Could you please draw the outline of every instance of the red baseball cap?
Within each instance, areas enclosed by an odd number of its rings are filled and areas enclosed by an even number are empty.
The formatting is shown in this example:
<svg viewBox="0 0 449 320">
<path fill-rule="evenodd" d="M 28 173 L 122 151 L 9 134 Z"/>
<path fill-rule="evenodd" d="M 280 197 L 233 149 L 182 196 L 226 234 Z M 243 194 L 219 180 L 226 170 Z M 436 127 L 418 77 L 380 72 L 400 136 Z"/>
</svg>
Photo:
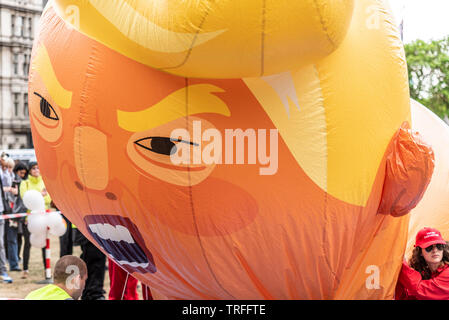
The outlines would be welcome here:
<svg viewBox="0 0 449 320">
<path fill-rule="evenodd" d="M 416 237 L 415 245 L 413 246 L 417 247 L 426 248 L 431 245 L 436 244 L 446 244 L 446 241 L 442 238 L 441 234 L 438 230 L 433 228 L 425 227 L 419 231 Z"/>
</svg>

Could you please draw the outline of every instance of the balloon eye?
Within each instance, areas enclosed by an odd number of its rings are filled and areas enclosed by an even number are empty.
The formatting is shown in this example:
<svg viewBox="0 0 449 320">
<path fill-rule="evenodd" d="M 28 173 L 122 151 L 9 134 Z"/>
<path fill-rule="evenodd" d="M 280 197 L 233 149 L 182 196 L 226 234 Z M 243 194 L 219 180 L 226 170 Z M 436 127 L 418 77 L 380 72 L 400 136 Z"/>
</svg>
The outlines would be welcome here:
<svg viewBox="0 0 449 320">
<path fill-rule="evenodd" d="M 49 119 L 54 120 L 59 120 L 59 118 L 54 109 L 51 105 L 46 99 L 36 92 L 33 93 L 41 99 L 40 104 L 40 110 L 43 116 Z"/>
<path fill-rule="evenodd" d="M 158 154 L 167 155 L 169 156 L 177 152 L 177 147 L 175 142 L 181 143 L 185 143 L 197 146 L 197 144 L 188 141 L 172 139 L 167 137 L 148 137 L 137 140 L 134 143 L 143 148 L 150 151 L 154 152 Z"/>
<path fill-rule="evenodd" d="M 149 137 L 141 139 L 140 139 L 134 142 L 136 144 L 141 147 L 145 149 L 159 154 L 166 155 L 170 155 L 175 153 L 177 149 L 175 144 L 170 138 L 162 137 Z"/>
</svg>

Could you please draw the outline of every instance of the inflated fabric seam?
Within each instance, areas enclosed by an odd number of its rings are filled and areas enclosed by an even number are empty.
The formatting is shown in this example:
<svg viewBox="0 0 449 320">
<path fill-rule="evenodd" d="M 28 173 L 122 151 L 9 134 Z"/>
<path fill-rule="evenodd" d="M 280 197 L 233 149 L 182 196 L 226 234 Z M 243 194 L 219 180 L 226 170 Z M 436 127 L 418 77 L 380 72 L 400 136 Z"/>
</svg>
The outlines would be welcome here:
<svg viewBox="0 0 449 320">
<path fill-rule="evenodd" d="M 189 48 L 185 57 L 183 61 L 182 60 L 180 64 L 174 66 L 158 68 L 157 69 L 162 71 L 166 70 L 179 68 L 185 65 L 187 62 L 195 45 L 196 39 L 197 41 L 198 34 L 202 28 L 203 24 L 204 24 L 209 13 L 209 8 L 205 13 L 205 14 L 200 23 L 191 44 L 190 48 Z"/>
<path fill-rule="evenodd" d="M 190 166 L 187 167 L 188 175 L 188 179 L 189 181 L 188 186 L 190 202 L 192 216 L 194 223 L 195 231 L 200 247 L 203 257 L 204 258 L 208 268 L 219 287 L 227 294 L 234 299 L 237 299 L 231 295 L 222 285 L 219 281 L 212 268 L 208 259 L 199 234 L 198 226 L 196 218 L 194 206 L 192 186 L 191 179 L 191 173 Z M 188 100 L 189 100 L 188 92 L 188 88 L 189 84 L 188 78 L 185 78 L 185 82 L 186 92 L 185 96 L 186 116 L 186 131 L 189 127 L 189 114 L 188 110 L 189 106 Z"/>
<path fill-rule="evenodd" d="M 323 214 L 325 223 L 325 227 L 323 231 L 322 248 L 322 249 L 324 253 L 324 259 L 328 268 L 332 275 L 335 281 L 339 282 L 339 280 L 335 272 L 332 268 L 331 262 L 329 260 L 329 254 L 327 248 L 328 250 L 329 245 L 327 245 L 326 238 L 327 233 L 326 232 L 326 228 L 328 225 L 328 215 L 326 214 L 330 214 L 332 213 L 327 211 L 328 199 L 328 192 L 325 190 L 328 190 L 327 181 L 327 173 L 326 175 L 326 188 L 324 191 L 324 207 Z M 313 65 L 313 68 L 316 74 L 316 78 L 320 80 L 319 73 L 316 65 Z M 322 88 L 320 87 L 321 96 L 323 103 L 323 108 L 324 106 L 324 96 Z M 328 154 L 326 148 L 326 154 L 325 158 L 328 159 Z M 326 132 L 328 132 L 327 129 L 326 127 Z M 327 125 L 327 120 L 325 122 Z M 327 140 L 327 135 L 326 138 Z"/>
<path fill-rule="evenodd" d="M 317 11 L 320 21 L 320 23 L 322 27 L 322 29 L 328 40 L 334 49 L 336 48 L 336 46 L 329 34 L 329 31 L 327 27 L 325 19 L 320 10 L 320 7 L 318 3 L 316 2 L 319 0 L 313 0 L 313 2 Z"/>
<path fill-rule="evenodd" d="M 88 100 L 89 95 L 86 94 L 88 90 L 89 84 L 89 76 L 91 76 L 93 71 L 98 69 L 90 67 L 93 63 L 96 49 L 94 45 L 91 48 L 91 52 L 89 55 L 89 59 L 86 65 L 85 77 L 82 89 L 81 88 L 80 103 L 80 109 L 78 121 L 78 125 L 81 126 L 83 125 L 83 114 L 88 112 L 84 110 Z M 82 144 L 81 139 L 81 130 L 78 130 L 78 134 L 77 141 L 79 150 L 78 152 L 80 167 L 79 171 L 84 179 L 84 174 L 85 176 L 82 158 L 81 145 Z M 87 191 L 87 188 L 83 188 L 84 193 L 85 193 L 89 208 L 90 214 L 92 214 L 93 210 L 92 204 Z"/>
</svg>

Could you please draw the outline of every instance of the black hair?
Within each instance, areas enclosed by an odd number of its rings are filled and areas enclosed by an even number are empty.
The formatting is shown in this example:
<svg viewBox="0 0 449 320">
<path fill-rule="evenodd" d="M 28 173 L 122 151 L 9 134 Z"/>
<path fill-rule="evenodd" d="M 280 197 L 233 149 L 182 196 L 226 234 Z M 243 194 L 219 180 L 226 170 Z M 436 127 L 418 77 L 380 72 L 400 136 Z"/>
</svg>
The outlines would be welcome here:
<svg viewBox="0 0 449 320">
<path fill-rule="evenodd" d="M 427 280 L 431 278 L 431 272 L 429 267 L 422 254 L 423 249 L 418 246 L 413 249 L 412 255 L 409 261 L 410 266 L 421 274 L 423 280 Z M 446 242 L 443 249 L 443 257 L 440 265 L 449 264 L 449 242 Z"/>
<path fill-rule="evenodd" d="M 28 167 L 28 171 L 32 169 L 32 167 L 37 165 L 37 162 L 33 161 L 31 161 L 30 163 L 29 161 Z"/>
<path fill-rule="evenodd" d="M 19 161 L 15 166 L 13 170 L 14 173 L 17 173 L 18 171 L 25 170 L 28 172 L 28 168 L 27 167 L 24 163 Z"/>
</svg>

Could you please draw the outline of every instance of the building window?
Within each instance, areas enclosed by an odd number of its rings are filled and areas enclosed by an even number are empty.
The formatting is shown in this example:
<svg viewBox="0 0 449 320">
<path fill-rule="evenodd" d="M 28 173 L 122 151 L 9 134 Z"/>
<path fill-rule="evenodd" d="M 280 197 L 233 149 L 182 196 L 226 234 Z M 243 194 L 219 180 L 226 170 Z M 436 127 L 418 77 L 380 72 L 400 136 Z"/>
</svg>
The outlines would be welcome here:
<svg viewBox="0 0 449 320">
<path fill-rule="evenodd" d="M 24 76 L 28 76 L 29 68 L 29 62 L 30 58 L 28 54 L 24 54 L 23 69 L 23 74 Z"/>
<path fill-rule="evenodd" d="M 23 16 L 21 16 L 21 36 L 24 37 L 25 37 L 25 17 Z"/>
<path fill-rule="evenodd" d="M 14 116 L 16 116 L 16 118 L 19 114 L 19 93 L 13 93 L 13 97 L 14 101 L 13 100 L 14 110 Z"/>
<path fill-rule="evenodd" d="M 32 18 L 28 18 L 28 34 L 29 38 L 33 39 L 34 38 L 33 35 L 33 23 Z"/>
<path fill-rule="evenodd" d="M 24 93 L 24 116 L 27 117 L 28 117 L 28 93 Z"/>
<path fill-rule="evenodd" d="M 15 23 L 16 17 L 17 16 L 13 15 L 11 17 L 11 33 L 14 37 L 15 33 Z"/>
<path fill-rule="evenodd" d="M 13 56 L 13 74 L 16 75 L 18 74 L 19 62 L 19 55 L 16 53 L 14 53 Z"/>
</svg>

